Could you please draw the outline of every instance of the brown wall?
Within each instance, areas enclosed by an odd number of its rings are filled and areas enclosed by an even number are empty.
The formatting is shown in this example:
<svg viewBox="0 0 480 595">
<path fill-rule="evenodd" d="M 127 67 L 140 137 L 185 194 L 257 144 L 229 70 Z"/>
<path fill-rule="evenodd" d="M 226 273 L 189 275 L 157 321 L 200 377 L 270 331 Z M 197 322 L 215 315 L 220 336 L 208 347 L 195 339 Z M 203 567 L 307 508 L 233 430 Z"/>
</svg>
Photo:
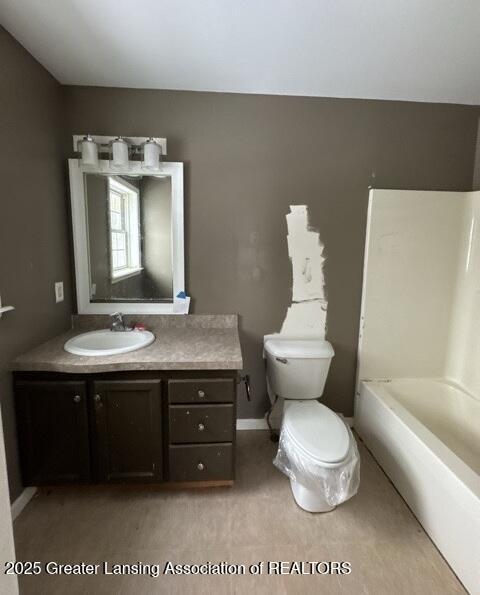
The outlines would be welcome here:
<svg viewBox="0 0 480 595">
<path fill-rule="evenodd" d="M 21 491 L 16 440 L 15 420 L 9 364 L 12 358 L 66 329 L 70 325 L 71 299 L 68 224 L 66 201 L 65 155 L 63 149 L 62 122 L 63 106 L 61 86 L 9 35 L 0 27 L 0 139 L 2 151 L 0 162 L 0 179 L 2 183 L 0 198 L 0 291 L 4 305 L 14 305 L 16 310 L 3 316 L 0 321 L 0 392 L 11 497 L 16 498 Z M 55 305 L 54 282 L 64 280 L 65 302 Z"/>
<path fill-rule="evenodd" d="M 67 134 L 82 133 L 167 136 L 169 160 L 186 162 L 186 241 L 187 291 L 192 295 L 194 313 L 239 313 L 246 370 L 252 375 L 254 395 L 251 405 L 240 399 L 240 417 L 260 417 L 266 408 L 261 336 L 279 329 L 291 299 L 291 271 L 287 252 L 285 215 L 291 204 L 308 204 L 312 225 L 319 230 L 326 251 L 326 287 L 329 299 L 328 336 L 337 350 L 325 391 L 325 403 L 336 410 L 352 415 L 368 187 L 415 189 L 471 189 L 478 107 L 412 103 L 120 89 L 66 87 Z"/>
</svg>

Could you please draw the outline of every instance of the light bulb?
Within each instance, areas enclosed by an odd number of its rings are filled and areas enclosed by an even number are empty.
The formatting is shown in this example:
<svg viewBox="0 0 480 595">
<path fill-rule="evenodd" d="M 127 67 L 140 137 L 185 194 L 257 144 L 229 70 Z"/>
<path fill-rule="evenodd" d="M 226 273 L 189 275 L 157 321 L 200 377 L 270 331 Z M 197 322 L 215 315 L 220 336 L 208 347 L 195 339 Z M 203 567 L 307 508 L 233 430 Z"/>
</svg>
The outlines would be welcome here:
<svg viewBox="0 0 480 595">
<path fill-rule="evenodd" d="M 155 170 L 159 168 L 159 164 L 161 153 L 161 147 L 153 138 L 149 138 L 143 145 L 143 161 L 142 166 L 144 169 L 148 169 Z"/>
<path fill-rule="evenodd" d="M 120 168 L 128 167 L 129 161 L 129 155 L 128 144 L 122 137 L 118 137 L 112 142 L 111 147 L 112 155 L 111 164 L 113 167 Z"/>
<path fill-rule="evenodd" d="M 85 166 L 98 167 L 98 147 L 96 143 L 93 138 L 89 134 L 82 139 L 80 143 L 81 147 L 81 152 L 82 164 Z"/>
</svg>

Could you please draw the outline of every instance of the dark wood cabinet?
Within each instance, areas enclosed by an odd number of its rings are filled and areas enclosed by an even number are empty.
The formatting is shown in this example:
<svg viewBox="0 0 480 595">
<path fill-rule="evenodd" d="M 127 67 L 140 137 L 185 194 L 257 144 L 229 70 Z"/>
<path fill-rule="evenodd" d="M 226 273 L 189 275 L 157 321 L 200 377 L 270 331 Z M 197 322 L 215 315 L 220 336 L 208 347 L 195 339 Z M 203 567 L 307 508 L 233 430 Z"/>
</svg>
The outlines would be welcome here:
<svg viewBox="0 0 480 595">
<path fill-rule="evenodd" d="M 29 485 L 88 482 L 90 478 L 90 454 L 87 407 L 87 391 L 86 382 L 64 381 L 28 381 L 16 383 L 17 412 L 20 447 L 24 484 Z"/>
<path fill-rule="evenodd" d="M 125 380 L 93 381 L 92 385 L 95 428 L 97 479 L 102 482 L 129 481 L 160 481 L 162 477 L 162 431 L 161 408 L 161 380 Z"/>
<path fill-rule="evenodd" d="M 159 482 L 217 484 L 231 484 L 234 478 L 235 414 L 235 388 L 237 376 L 236 371 L 181 371 L 133 372 L 81 374 L 20 372 L 15 374 L 15 388 L 17 408 L 17 420 L 23 479 L 25 485 L 50 485 L 70 483 Z"/>
</svg>

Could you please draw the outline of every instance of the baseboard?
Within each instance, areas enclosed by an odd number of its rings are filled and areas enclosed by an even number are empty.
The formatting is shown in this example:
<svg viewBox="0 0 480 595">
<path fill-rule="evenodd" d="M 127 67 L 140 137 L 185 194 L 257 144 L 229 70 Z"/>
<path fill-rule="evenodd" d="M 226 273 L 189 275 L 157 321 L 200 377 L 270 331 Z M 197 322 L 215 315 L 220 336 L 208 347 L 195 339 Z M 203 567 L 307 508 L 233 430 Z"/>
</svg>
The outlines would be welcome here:
<svg viewBox="0 0 480 595">
<path fill-rule="evenodd" d="M 11 505 L 11 510 L 12 520 L 15 520 L 33 497 L 37 491 L 37 487 L 26 487 L 23 491 L 18 497 Z"/>
<path fill-rule="evenodd" d="M 250 419 L 237 419 L 237 425 L 236 423 L 237 430 L 268 430 L 268 426 L 266 420 L 263 418 L 252 418 Z"/>
</svg>

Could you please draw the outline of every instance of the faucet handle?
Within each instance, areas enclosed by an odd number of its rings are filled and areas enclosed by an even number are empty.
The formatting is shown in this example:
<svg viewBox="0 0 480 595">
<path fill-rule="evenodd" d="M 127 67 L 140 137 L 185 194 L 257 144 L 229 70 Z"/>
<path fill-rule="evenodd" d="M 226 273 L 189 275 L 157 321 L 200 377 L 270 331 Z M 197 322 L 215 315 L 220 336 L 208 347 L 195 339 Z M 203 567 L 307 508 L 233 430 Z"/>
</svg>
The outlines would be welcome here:
<svg viewBox="0 0 480 595">
<path fill-rule="evenodd" d="M 132 329 L 131 327 L 126 325 L 124 321 L 123 314 L 120 312 L 114 312 L 114 313 L 110 315 L 112 320 L 111 325 L 111 330 L 120 331 L 131 331 Z"/>
<path fill-rule="evenodd" d="M 112 323 L 112 325 L 120 325 L 124 326 L 123 315 L 121 312 L 115 312 L 110 315 Z"/>
<path fill-rule="evenodd" d="M 114 331 L 125 330 L 125 324 L 124 326 L 123 316 L 121 312 L 115 312 L 110 315 L 111 319 L 111 330 Z"/>
</svg>

